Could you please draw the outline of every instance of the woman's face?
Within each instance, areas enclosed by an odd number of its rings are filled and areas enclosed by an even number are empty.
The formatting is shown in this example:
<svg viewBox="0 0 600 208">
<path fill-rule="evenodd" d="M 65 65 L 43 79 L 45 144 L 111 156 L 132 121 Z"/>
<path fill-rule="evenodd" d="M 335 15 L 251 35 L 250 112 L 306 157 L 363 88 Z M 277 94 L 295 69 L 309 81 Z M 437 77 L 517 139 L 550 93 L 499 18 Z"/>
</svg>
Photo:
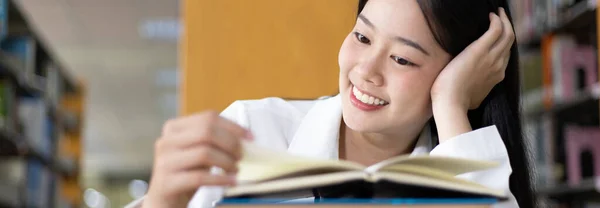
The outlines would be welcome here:
<svg viewBox="0 0 600 208">
<path fill-rule="evenodd" d="M 399 127 L 412 128 L 403 130 L 415 130 L 422 127 L 431 116 L 430 90 L 437 76 L 450 59 L 450 55 L 442 50 L 433 37 L 422 11 L 415 0 L 370 0 L 362 11 L 353 30 L 344 41 L 339 54 L 340 75 L 339 80 L 339 86 L 342 97 L 343 109 L 343 117 L 347 126 L 356 131 L 368 133 L 402 133 Z"/>
</svg>

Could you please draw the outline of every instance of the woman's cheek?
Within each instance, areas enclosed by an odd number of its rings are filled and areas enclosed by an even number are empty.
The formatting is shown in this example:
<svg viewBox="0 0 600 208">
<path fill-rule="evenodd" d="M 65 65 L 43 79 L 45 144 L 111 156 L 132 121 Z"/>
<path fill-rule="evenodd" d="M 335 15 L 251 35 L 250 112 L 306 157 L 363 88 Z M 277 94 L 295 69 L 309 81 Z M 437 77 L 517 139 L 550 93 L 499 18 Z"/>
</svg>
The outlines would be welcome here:
<svg viewBox="0 0 600 208">
<path fill-rule="evenodd" d="M 409 99 L 416 101 L 426 102 L 426 101 L 430 96 L 429 92 L 431 87 L 431 84 L 428 79 L 419 75 L 415 73 L 406 73 L 406 72 L 396 76 L 393 76 L 396 78 L 388 82 L 392 87 L 392 93 L 396 94 L 396 96 Z"/>
<path fill-rule="evenodd" d="M 350 70 L 358 58 L 357 55 L 358 53 L 357 48 L 353 47 L 351 43 L 347 43 L 345 42 L 342 46 L 340 50 L 339 57 L 339 64 L 342 71 L 346 71 Z"/>
</svg>

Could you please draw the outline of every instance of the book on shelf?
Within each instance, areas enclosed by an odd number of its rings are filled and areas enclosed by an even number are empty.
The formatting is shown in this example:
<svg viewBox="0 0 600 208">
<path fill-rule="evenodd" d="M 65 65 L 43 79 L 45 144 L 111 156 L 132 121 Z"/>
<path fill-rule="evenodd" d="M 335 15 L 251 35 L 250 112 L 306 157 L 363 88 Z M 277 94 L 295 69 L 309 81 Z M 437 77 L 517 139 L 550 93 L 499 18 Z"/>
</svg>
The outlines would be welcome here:
<svg viewBox="0 0 600 208">
<path fill-rule="evenodd" d="M 46 97 L 50 102 L 52 105 L 58 107 L 60 103 L 60 97 L 62 97 L 62 93 L 64 86 L 62 85 L 61 78 L 56 65 L 49 61 L 44 63 L 44 66 L 46 74 Z"/>
<path fill-rule="evenodd" d="M 327 160 L 304 157 L 267 149 L 248 143 L 243 143 L 243 155 L 239 165 L 240 170 L 237 175 L 238 185 L 224 189 L 224 199 L 229 200 L 255 198 L 260 199 L 278 198 L 293 199 L 300 199 L 317 195 L 323 198 L 426 198 L 453 199 L 475 198 L 505 200 L 506 196 L 503 190 L 496 190 L 474 182 L 455 177 L 461 174 L 493 168 L 498 164 L 488 161 L 470 160 L 457 158 L 425 155 L 418 156 L 402 155 L 385 160 L 370 166 L 366 166 L 343 160 Z"/>
<path fill-rule="evenodd" d="M 24 35 L 20 36 L 9 36 L 4 39 L 1 44 L 1 49 L 18 58 L 21 66 L 24 67 L 19 69 L 18 73 L 23 76 L 26 80 L 31 80 L 36 78 L 36 52 L 37 48 L 35 39 L 32 37 Z"/>
<path fill-rule="evenodd" d="M 510 0 L 510 7 L 512 12 L 513 24 L 515 27 L 516 36 L 520 43 L 525 43 L 539 41 L 543 35 L 552 31 L 563 27 L 577 17 L 591 10 L 596 7 L 597 0 Z"/>
<path fill-rule="evenodd" d="M 9 4 L 8 0 L 0 0 L 0 41 L 3 41 L 6 36 L 8 35 L 9 31 L 8 22 L 9 24 L 8 18 L 9 20 L 9 10 L 8 12 Z"/>
<path fill-rule="evenodd" d="M 27 207 L 45 207 L 50 201 L 51 194 L 53 190 L 51 182 L 55 176 L 51 170 L 46 166 L 39 161 L 34 159 L 28 159 L 27 163 L 26 184 L 26 201 Z"/>
<path fill-rule="evenodd" d="M 10 79 L 2 78 L 4 79 L 0 79 L 0 129 L 7 131 L 15 131 L 15 133 L 18 128 L 18 124 L 19 121 L 17 113 L 16 114 L 17 108 L 17 100 L 16 89 L 13 83 Z"/>
<path fill-rule="evenodd" d="M 51 158 L 54 153 L 55 145 L 52 137 L 47 132 L 46 127 L 50 121 L 48 119 L 47 106 L 42 98 L 34 97 L 24 97 L 19 100 L 18 113 L 24 128 L 22 134 L 29 142 L 34 149 L 46 158 Z"/>
<path fill-rule="evenodd" d="M 24 176 L 26 168 L 25 163 L 20 162 L 24 160 L 17 158 L 6 158 L 1 160 L 0 161 L 0 172 L 3 172 L 0 175 L 0 207 L 23 207 L 25 196 L 21 185 L 25 180 L 25 176 Z"/>
<path fill-rule="evenodd" d="M 48 110 L 45 99 L 42 97 L 31 96 L 33 97 L 22 97 L 19 101 L 18 111 L 20 119 L 23 125 L 23 130 L 22 135 L 26 138 L 33 149 L 43 157 L 46 161 L 56 161 L 56 155 L 57 139 L 54 135 L 54 121 L 48 114 Z M 60 173 L 48 165 L 56 165 L 56 162 L 52 162 L 52 164 L 45 164 L 37 158 L 31 158 L 27 163 L 27 205 L 30 207 L 45 207 L 50 203 L 54 203 L 54 196 L 57 177 Z"/>
<path fill-rule="evenodd" d="M 24 157 L 17 157 L 13 158 L 5 158 L 0 161 L 0 170 L 3 174 L 0 175 L 0 186 L 9 186 L 13 200 L 11 204 L 15 205 L 15 201 L 17 206 L 8 206 L 11 207 L 46 207 L 48 200 L 50 200 L 52 190 L 52 186 L 51 182 L 54 178 L 52 171 L 38 160 Z M 0 202 L 0 207 L 3 207 L 1 203 Z"/>
</svg>

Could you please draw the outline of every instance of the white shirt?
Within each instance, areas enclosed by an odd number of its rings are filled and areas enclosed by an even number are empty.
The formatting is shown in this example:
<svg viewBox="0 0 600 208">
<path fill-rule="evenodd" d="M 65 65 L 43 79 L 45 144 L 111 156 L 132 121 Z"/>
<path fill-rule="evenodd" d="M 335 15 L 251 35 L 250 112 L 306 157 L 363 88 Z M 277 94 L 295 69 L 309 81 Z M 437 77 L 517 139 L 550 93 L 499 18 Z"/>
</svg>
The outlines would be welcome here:
<svg viewBox="0 0 600 208">
<path fill-rule="evenodd" d="M 254 143 L 266 147 L 286 151 L 293 154 L 324 159 L 338 159 L 338 147 L 339 129 L 342 118 L 342 110 L 341 97 L 337 95 L 316 100 L 302 101 L 289 101 L 278 98 L 266 98 L 258 100 L 249 100 L 237 101 L 233 103 L 221 113 L 222 117 L 229 119 L 250 130 L 254 136 Z M 463 174 L 458 177 L 476 182 L 491 188 L 505 190 L 509 199 L 494 205 L 494 208 L 514 208 L 518 206 L 514 197 L 509 189 L 509 177 L 512 171 L 506 149 L 498 131 L 494 125 L 456 136 L 434 147 L 428 127 L 424 129 L 419 138 L 416 146 L 411 154 L 426 154 L 494 161 L 501 165 L 489 170 Z M 222 187 L 206 186 L 199 189 L 188 204 L 188 208 L 199 208 L 212 207 L 213 203 L 219 200 L 223 192 Z M 126 208 L 140 208 L 143 198 L 130 203 Z"/>
</svg>

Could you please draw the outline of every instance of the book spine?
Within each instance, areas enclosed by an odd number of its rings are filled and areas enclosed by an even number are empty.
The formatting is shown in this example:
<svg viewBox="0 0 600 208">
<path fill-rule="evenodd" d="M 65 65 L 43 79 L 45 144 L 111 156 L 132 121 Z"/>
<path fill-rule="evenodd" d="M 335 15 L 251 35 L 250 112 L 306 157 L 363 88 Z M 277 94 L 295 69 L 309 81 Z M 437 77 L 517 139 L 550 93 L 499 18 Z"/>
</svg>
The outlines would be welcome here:
<svg viewBox="0 0 600 208">
<path fill-rule="evenodd" d="M 6 83 L 9 81 L 5 79 L 1 79 L 3 80 L 0 80 L 0 129 L 4 130 L 8 129 L 7 123 L 9 118 L 8 117 L 8 100 L 6 92 L 5 94 Z"/>
<path fill-rule="evenodd" d="M 9 5 L 8 4 L 8 0 L 0 0 L 0 41 L 3 41 L 7 36 L 9 32 L 8 23 L 8 9 Z"/>
<path fill-rule="evenodd" d="M 62 96 L 61 92 L 63 91 L 64 86 L 62 86 L 60 78 L 58 71 L 56 67 L 53 63 L 49 62 L 45 64 L 46 72 L 46 86 L 47 92 L 46 96 L 53 106 L 58 106 L 59 104 L 60 97 Z"/>
<path fill-rule="evenodd" d="M 27 98 L 22 98 L 20 103 L 18 112 L 21 119 L 23 123 L 24 129 L 23 135 L 29 140 L 33 147 L 37 150 L 45 157 L 51 157 L 53 152 L 52 148 L 52 142 L 45 134 L 46 130 L 45 128 L 47 116 L 45 103 L 43 99 L 34 97 L 29 97 Z"/>
<path fill-rule="evenodd" d="M 27 164 L 27 182 L 26 195 L 27 203 L 26 201 L 27 207 L 41 207 L 42 204 L 40 203 L 41 193 L 42 174 L 43 166 L 40 162 L 36 160 L 30 159 Z"/>
<path fill-rule="evenodd" d="M 0 129 L 5 130 L 12 130 L 17 129 L 18 125 L 17 125 L 19 120 L 15 110 L 16 104 L 16 89 L 13 83 L 10 79 L 6 78 L 0 78 Z"/>
<path fill-rule="evenodd" d="M 20 64 L 23 68 L 18 71 L 19 75 L 25 77 L 25 79 L 29 79 L 33 78 L 35 73 L 36 49 L 36 44 L 33 38 L 26 36 L 12 36 L 5 38 L 1 45 L 1 49 L 18 58 Z"/>
</svg>

